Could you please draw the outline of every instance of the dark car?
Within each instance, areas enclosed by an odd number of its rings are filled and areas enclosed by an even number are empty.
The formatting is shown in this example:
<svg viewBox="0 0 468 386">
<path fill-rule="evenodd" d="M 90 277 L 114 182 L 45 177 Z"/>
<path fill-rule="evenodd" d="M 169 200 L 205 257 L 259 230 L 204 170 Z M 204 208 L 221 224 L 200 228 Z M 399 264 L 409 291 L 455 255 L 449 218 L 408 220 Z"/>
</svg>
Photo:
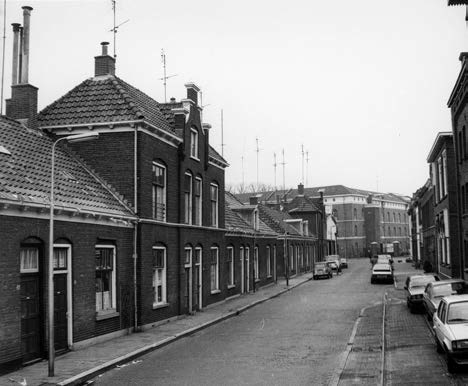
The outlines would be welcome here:
<svg viewBox="0 0 468 386">
<path fill-rule="evenodd" d="M 334 261 L 329 261 L 325 263 L 327 264 L 327 266 L 332 270 L 330 271 L 337 273 L 335 274 L 341 273 L 341 269 L 339 265 Z"/>
<path fill-rule="evenodd" d="M 416 275 L 408 276 L 405 282 L 404 288 L 406 293 L 407 305 L 411 312 L 413 312 L 417 309 L 423 309 L 423 294 L 426 287 L 428 283 L 439 281 L 439 277 L 436 275 L 420 275 Z"/>
<path fill-rule="evenodd" d="M 448 280 L 443 280 L 435 282 L 429 283 L 426 287 L 423 294 L 423 304 L 426 311 L 428 320 L 432 320 L 433 314 L 438 308 L 440 302 L 442 298 L 448 296 L 453 295 L 468 294 L 468 283 L 461 279 L 450 279 Z"/>
<path fill-rule="evenodd" d="M 314 269 L 313 279 L 316 280 L 320 278 L 332 278 L 333 274 L 331 269 L 328 265 L 328 264 L 324 262 L 319 262 L 321 263 L 316 263 Z"/>
</svg>

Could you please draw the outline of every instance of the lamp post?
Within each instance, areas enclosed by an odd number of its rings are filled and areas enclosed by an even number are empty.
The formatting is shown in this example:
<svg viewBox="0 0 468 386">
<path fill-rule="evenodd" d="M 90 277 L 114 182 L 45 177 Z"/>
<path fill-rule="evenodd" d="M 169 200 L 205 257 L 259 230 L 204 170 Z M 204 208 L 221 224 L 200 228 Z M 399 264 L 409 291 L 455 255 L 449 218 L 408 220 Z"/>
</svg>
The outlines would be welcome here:
<svg viewBox="0 0 468 386">
<path fill-rule="evenodd" d="M 54 336 L 54 306 L 53 257 L 54 247 L 53 249 L 54 231 L 54 182 L 55 154 L 56 145 L 61 141 L 66 141 L 70 143 L 74 143 L 92 140 L 98 137 L 100 133 L 94 132 L 89 133 L 79 134 L 63 137 L 58 139 L 53 143 L 51 155 L 51 174 L 50 197 L 50 209 L 49 232 L 49 245 L 48 268 L 48 376 L 53 378 L 54 374 L 55 348 L 54 345 L 55 341 Z"/>
</svg>

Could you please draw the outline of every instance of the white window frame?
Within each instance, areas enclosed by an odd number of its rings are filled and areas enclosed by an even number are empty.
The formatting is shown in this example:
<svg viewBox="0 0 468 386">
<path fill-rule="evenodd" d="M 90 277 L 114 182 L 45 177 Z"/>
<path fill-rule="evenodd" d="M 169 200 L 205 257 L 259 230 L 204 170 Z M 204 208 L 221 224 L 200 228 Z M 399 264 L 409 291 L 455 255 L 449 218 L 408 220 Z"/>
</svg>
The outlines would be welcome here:
<svg viewBox="0 0 468 386">
<path fill-rule="evenodd" d="M 254 255 L 253 257 L 254 261 L 253 261 L 255 273 L 254 278 L 257 282 L 259 279 L 259 250 L 258 246 L 255 246 L 254 249 Z"/>
<path fill-rule="evenodd" d="M 156 298 L 157 291 L 156 291 L 158 282 L 156 280 L 157 276 L 156 272 L 162 268 L 156 268 L 153 264 L 153 308 L 163 305 L 167 304 L 167 248 L 163 246 L 153 246 L 152 250 L 163 250 L 163 260 L 162 277 L 161 281 L 162 295 L 162 299 L 159 303 Z"/>
<path fill-rule="evenodd" d="M 239 256 L 241 267 L 241 293 L 244 293 L 244 268 L 245 250 L 243 246 L 240 246 L 239 251 Z"/>
<path fill-rule="evenodd" d="M 447 172 L 447 156 L 445 148 L 442 153 L 442 157 L 443 175 L 443 185 L 444 197 L 448 192 L 448 184 L 447 177 L 448 179 Z"/>
<path fill-rule="evenodd" d="M 112 307 L 108 309 L 104 310 L 105 309 L 97 310 L 96 308 L 96 314 L 99 315 L 114 313 L 117 311 L 116 286 L 116 269 L 117 271 L 116 262 L 116 247 L 112 245 L 106 244 L 96 244 L 95 249 L 113 249 L 112 257 L 113 255 L 113 262 L 112 260 L 113 267 L 111 275 L 111 286 L 112 284 L 111 293 L 111 297 L 110 295 Z M 97 301 L 96 306 L 97 308 Z M 95 266 L 95 261 L 94 264 Z"/>
<path fill-rule="evenodd" d="M 195 179 L 196 183 L 199 182 L 200 186 L 200 194 L 199 196 L 195 195 L 195 191 L 194 194 L 195 202 L 199 201 L 198 202 L 198 210 L 196 210 L 195 211 L 195 225 L 197 225 L 201 226 L 202 224 L 202 216 L 203 210 L 202 212 L 203 202 L 203 198 L 202 200 L 203 194 L 203 181 L 201 177 L 196 177 Z M 197 209 L 197 205 L 195 205 L 195 208 Z"/>
<path fill-rule="evenodd" d="M 184 223 L 187 224 L 191 225 L 192 224 L 193 216 L 193 209 L 192 205 L 193 199 L 193 177 L 191 173 L 189 172 L 185 172 L 184 177 L 183 191 L 184 195 Z M 188 194 L 188 203 L 187 200 L 187 193 L 185 190 L 185 177 L 188 176 L 190 177 L 189 191 Z"/>
<path fill-rule="evenodd" d="M 198 131 L 194 128 L 192 127 L 190 130 L 190 157 L 195 160 L 199 161 L 199 143 L 198 139 L 199 135 Z"/>
<path fill-rule="evenodd" d="M 210 286 L 211 294 L 218 293 L 220 292 L 219 287 L 219 248 L 217 247 L 211 247 L 210 250 Z M 216 261 L 215 268 L 216 266 L 214 273 L 212 270 L 213 263 L 212 262 L 212 251 L 216 251 Z M 212 278 L 213 272 L 215 275 L 215 288 L 213 288 L 213 276 Z"/>
<path fill-rule="evenodd" d="M 210 183 L 210 225 L 213 227 L 218 227 L 219 225 L 219 188 L 218 184 L 214 183 Z M 211 190 L 212 188 L 216 188 L 216 199 L 215 202 L 212 198 L 212 194 Z"/>
<path fill-rule="evenodd" d="M 268 278 L 272 276 L 271 273 L 271 251 L 270 246 L 266 246 L 266 273 Z"/>
<path fill-rule="evenodd" d="M 159 219 L 156 215 L 156 204 L 157 206 L 156 197 L 156 191 L 158 187 L 159 186 L 154 183 L 152 185 L 152 198 L 153 210 L 152 217 L 157 220 L 160 221 L 167 221 L 167 169 L 164 165 L 157 162 L 153 161 L 152 166 L 154 167 L 158 167 L 164 170 L 164 183 L 162 195 L 163 201 L 161 204 L 164 206 L 164 210 L 163 214 L 162 219 Z"/>
<path fill-rule="evenodd" d="M 231 288 L 235 286 L 234 277 L 234 247 L 232 246 L 228 246 L 227 249 L 227 255 L 226 259 L 228 266 L 228 288 Z M 228 258 L 228 257 L 231 257 L 230 262 Z"/>
</svg>

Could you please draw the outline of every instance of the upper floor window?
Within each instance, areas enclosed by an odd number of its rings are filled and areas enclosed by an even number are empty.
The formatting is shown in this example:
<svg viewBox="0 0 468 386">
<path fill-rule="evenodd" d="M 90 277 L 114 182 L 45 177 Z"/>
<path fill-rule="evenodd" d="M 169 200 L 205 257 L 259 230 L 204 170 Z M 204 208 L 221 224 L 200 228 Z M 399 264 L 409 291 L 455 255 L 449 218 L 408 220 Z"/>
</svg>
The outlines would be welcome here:
<svg viewBox="0 0 468 386">
<path fill-rule="evenodd" d="M 153 247 L 153 306 L 167 303 L 166 278 L 166 251 L 165 247 Z"/>
<path fill-rule="evenodd" d="M 216 227 L 218 227 L 218 185 L 217 185 L 213 183 L 210 186 L 210 194 L 211 214 L 211 218 L 210 225 Z"/>
<path fill-rule="evenodd" d="M 202 180 L 199 176 L 195 178 L 194 193 L 194 224 L 197 225 L 202 225 Z"/>
<path fill-rule="evenodd" d="M 198 142 L 198 132 L 196 129 L 192 128 L 190 132 L 190 155 L 192 158 L 199 159 Z"/>
<path fill-rule="evenodd" d="M 184 180 L 184 222 L 187 224 L 192 224 L 192 175 L 189 173 L 185 173 Z"/>
<path fill-rule="evenodd" d="M 152 185 L 153 183 L 152 192 L 153 218 L 160 221 L 166 221 L 166 169 L 163 165 L 153 162 L 152 171 Z"/>
<path fill-rule="evenodd" d="M 393 213 L 393 222 L 396 222 L 396 215 L 397 214 Z"/>
<path fill-rule="evenodd" d="M 358 209 L 354 208 L 353 213 L 354 220 L 358 219 L 357 218 L 357 210 Z"/>
<path fill-rule="evenodd" d="M 390 214 L 391 213 L 387 212 L 387 222 L 390 222 Z"/>
<path fill-rule="evenodd" d="M 96 273 L 95 277 L 96 297 L 96 312 L 103 313 L 116 310 L 116 273 L 115 266 L 116 262 L 115 247 L 108 245 L 96 245 L 95 250 L 95 271 Z"/>
<path fill-rule="evenodd" d="M 354 236 L 357 236 L 358 234 L 358 228 L 356 224 L 354 227 Z"/>
<path fill-rule="evenodd" d="M 401 223 L 401 213 L 398 213 L 398 222 Z"/>
</svg>

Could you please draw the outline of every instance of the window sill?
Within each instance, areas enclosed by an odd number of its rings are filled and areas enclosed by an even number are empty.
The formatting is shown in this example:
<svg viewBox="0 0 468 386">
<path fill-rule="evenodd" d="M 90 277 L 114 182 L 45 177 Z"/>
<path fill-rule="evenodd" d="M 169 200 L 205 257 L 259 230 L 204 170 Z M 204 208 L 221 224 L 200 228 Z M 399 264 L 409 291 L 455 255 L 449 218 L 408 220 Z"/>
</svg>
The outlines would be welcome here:
<svg viewBox="0 0 468 386">
<path fill-rule="evenodd" d="M 199 158 L 192 155 L 190 155 L 190 158 L 199 162 L 200 162 L 200 159 Z"/>
<path fill-rule="evenodd" d="M 267 278 L 272 278 L 272 277 L 271 273 L 270 275 L 267 275 Z"/>
<path fill-rule="evenodd" d="M 221 293 L 221 290 L 217 289 L 216 290 L 212 290 L 211 293 L 212 294 L 217 294 Z"/>
<path fill-rule="evenodd" d="M 234 288 L 237 286 L 234 284 L 230 285 L 228 285 L 227 288 L 230 289 Z"/>
<path fill-rule="evenodd" d="M 165 302 L 167 303 L 161 303 L 153 304 L 153 310 L 154 310 L 167 307 L 171 304 L 169 303 Z"/>
<path fill-rule="evenodd" d="M 260 282 L 260 280 L 261 279 L 257 278 L 255 280 L 256 284 L 258 282 Z"/>
<path fill-rule="evenodd" d="M 112 310 L 96 312 L 96 320 L 98 321 L 112 318 L 117 317 L 121 314 L 114 309 Z"/>
</svg>

